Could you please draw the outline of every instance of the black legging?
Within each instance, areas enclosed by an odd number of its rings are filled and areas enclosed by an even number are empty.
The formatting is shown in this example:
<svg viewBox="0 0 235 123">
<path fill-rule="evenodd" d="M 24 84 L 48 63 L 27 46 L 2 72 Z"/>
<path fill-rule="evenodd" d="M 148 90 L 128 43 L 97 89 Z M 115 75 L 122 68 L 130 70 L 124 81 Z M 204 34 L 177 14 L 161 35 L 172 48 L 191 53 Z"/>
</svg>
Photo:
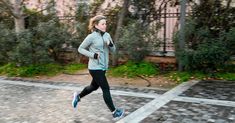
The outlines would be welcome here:
<svg viewBox="0 0 235 123">
<path fill-rule="evenodd" d="M 84 88 L 82 92 L 79 94 L 80 98 L 81 98 L 89 94 L 93 91 L 97 90 L 100 86 L 103 92 L 103 98 L 106 104 L 112 113 L 115 109 L 115 107 L 112 100 L 110 92 L 110 88 L 107 80 L 105 75 L 106 71 L 100 70 L 89 70 L 90 73 L 92 77 L 92 81 L 90 85 Z"/>
</svg>

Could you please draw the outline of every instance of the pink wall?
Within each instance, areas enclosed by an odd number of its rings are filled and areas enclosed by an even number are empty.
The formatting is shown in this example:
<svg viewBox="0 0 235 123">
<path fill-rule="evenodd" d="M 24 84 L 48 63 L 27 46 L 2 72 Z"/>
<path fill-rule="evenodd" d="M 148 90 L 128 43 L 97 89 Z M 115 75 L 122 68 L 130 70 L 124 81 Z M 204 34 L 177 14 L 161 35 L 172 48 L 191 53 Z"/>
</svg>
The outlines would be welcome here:
<svg viewBox="0 0 235 123">
<path fill-rule="evenodd" d="M 54 8 L 56 11 L 58 16 L 71 16 L 75 14 L 77 4 L 77 0 L 54 0 L 55 2 L 55 8 Z M 45 9 L 47 7 L 48 3 L 50 3 L 51 0 L 29 0 L 24 3 L 26 3 L 26 7 L 32 9 L 34 9 L 38 11 Z M 48 12 L 44 11 L 43 11 L 45 15 Z"/>
</svg>

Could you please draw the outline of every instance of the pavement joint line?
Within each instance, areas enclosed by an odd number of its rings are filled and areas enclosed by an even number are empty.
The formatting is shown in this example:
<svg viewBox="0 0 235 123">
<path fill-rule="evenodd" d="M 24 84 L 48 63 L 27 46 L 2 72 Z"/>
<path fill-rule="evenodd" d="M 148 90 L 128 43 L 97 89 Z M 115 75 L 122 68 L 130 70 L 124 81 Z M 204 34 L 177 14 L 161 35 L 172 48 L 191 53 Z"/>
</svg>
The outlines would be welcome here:
<svg viewBox="0 0 235 123">
<path fill-rule="evenodd" d="M 179 96 L 175 98 L 174 97 L 173 101 L 188 102 L 197 103 L 204 104 L 217 105 L 222 106 L 235 107 L 235 101 L 227 101 L 223 100 L 207 99 L 201 98 L 187 97 L 183 97 Z"/>
<path fill-rule="evenodd" d="M 169 102 L 188 89 L 199 82 L 200 81 L 193 80 L 191 81 L 185 82 L 168 91 L 162 95 L 156 98 L 145 105 L 138 109 L 132 113 L 128 115 L 122 119 L 116 122 L 117 123 L 137 123 L 141 121 L 160 108 Z"/>
<path fill-rule="evenodd" d="M 37 87 L 45 88 L 58 89 L 77 91 L 82 91 L 82 89 L 86 86 L 74 87 L 69 86 L 53 85 L 41 83 L 29 82 L 19 81 L 5 80 L 1 80 L 0 78 L 0 83 L 16 85 L 30 86 Z M 156 98 L 160 96 L 160 94 L 153 94 L 145 93 L 135 92 L 131 92 L 115 90 L 110 90 L 112 95 L 116 95 L 129 96 L 137 97 L 152 98 Z M 98 91 L 92 92 L 95 93 L 102 93 L 101 89 L 96 90 Z"/>
</svg>

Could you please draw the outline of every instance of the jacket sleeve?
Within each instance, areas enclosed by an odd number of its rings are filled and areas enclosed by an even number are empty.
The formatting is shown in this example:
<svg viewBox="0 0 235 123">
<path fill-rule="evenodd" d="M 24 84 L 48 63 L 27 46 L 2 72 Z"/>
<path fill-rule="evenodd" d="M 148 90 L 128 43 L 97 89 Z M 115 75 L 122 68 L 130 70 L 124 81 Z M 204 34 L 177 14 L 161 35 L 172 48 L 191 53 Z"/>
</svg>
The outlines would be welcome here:
<svg viewBox="0 0 235 123">
<path fill-rule="evenodd" d="M 116 51 L 116 47 L 110 35 L 111 34 L 107 34 L 109 35 L 109 40 L 111 45 L 109 45 L 109 48 L 112 53 L 115 53 Z"/>
<path fill-rule="evenodd" d="M 94 54 L 96 53 L 93 53 L 87 50 L 89 46 L 90 46 L 92 42 L 92 38 L 91 35 L 88 35 L 80 45 L 78 49 L 78 52 L 88 57 L 93 58 L 94 58 Z"/>
</svg>

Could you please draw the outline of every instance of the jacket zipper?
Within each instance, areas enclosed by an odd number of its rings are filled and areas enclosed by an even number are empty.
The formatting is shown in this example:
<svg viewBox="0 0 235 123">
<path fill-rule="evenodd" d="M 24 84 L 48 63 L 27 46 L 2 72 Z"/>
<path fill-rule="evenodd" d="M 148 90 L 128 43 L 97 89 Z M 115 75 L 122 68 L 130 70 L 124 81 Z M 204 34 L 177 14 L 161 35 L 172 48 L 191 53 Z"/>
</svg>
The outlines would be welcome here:
<svg viewBox="0 0 235 123">
<path fill-rule="evenodd" d="M 103 42 L 103 48 L 104 60 L 104 64 L 106 68 L 106 61 L 104 48 L 105 46 L 103 36 L 101 35 Z"/>
</svg>

